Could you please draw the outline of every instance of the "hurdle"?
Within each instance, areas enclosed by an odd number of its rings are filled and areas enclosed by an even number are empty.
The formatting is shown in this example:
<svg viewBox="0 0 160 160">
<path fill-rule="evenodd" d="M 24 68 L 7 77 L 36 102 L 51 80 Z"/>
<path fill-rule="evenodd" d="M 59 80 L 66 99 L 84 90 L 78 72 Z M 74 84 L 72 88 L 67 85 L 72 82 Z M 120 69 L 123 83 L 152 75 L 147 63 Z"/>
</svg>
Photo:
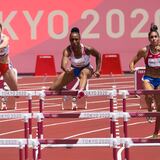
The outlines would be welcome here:
<svg viewBox="0 0 160 160">
<path fill-rule="evenodd" d="M 23 150 L 26 145 L 27 145 L 27 143 L 26 139 L 0 139 L 0 148 L 9 147 L 15 148 L 19 148 L 19 160 L 23 160 Z"/>
<path fill-rule="evenodd" d="M 45 95 L 44 91 L 1 91 L 0 93 L 0 97 L 7 97 L 5 96 L 9 97 L 16 96 L 21 96 L 28 97 L 28 112 L 31 113 L 32 113 L 32 97 L 35 96 L 39 96 L 40 98 L 40 103 L 39 101 L 40 105 L 40 111 L 42 111 L 43 105 L 43 100 Z M 29 137 L 32 138 L 32 118 L 29 118 Z"/>
<path fill-rule="evenodd" d="M 111 119 L 114 123 L 115 120 L 119 118 L 123 118 L 126 122 L 132 117 L 143 117 L 147 116 L 154 117 L 160 116 L 160 113 L 147 113 L 149 112 L 144 113 L 140 113 L 134 112 L 136 113 L 130 113 L 126 112 L 125 105 L 126 107 L 125 100 L 124 102 L 124 112 L 96 112 L 68 113 L 50 114 L 46 113 L 42 113 L 43 109 L 43 101 L 45 96 L 60 95 L 64 96 L 64 95 L 68 94 L 72 95 L 76 95 L 78 91 L 71 91 L 63 90 L 58 92 L 52 91 L 5 91 L 0 93 L 0 97 L 2 95 L 14 96 L 16 95 L 21 96 L 39 96 L 41 100 L 41 108 L 40 113 L 35 113 L 29 114 L 30 116 L 26 119 L 32 118 L 36 118 L 37 120 L 38 135 L 37 139 L 35 139 L 27 138 L 27 148 L 32 142 L 33 146 L 33 155 L 35 159 L 36 160 L 36 153 L 37 147 L 39 148 L 38 153 L 38 159 L 42 158 L 41 157 L 40 150 L 40 146 L 49 143 L 53 143 L 53 148 L 54 147 L 83 147 L 83 142 L 87 142 L 89 147 L 93 145 L 88 142 L 91 141 L 92 143 L 92 140 L 83 140 L 81 138 L 80 142 L 78 139 L 70 141 L 64 141 L 60 139 L 58 140 L 54 139 L 52 142 L 52 139 L 43 139 L 43 129 L 42 131 L 43 124 L 41 124 L 41 120 L 42 122 L 44 118 L 98 118 L 107 118 Z M 153 145 L 160 146 L 159 141 L 157 144 L 155 140 L 149 139 L 146 140 L 142 139 L 131 139 L 126 137 L 124 138 L 116 138 L 112 137 L 114 138 L 108 138 L 111 140 L 107 141 L 103 140 L 105 144 L 104 145 L 102 141 L 95 141 L 95 146 L 97 145 L 96 144 L 102 147 L 113 147 L 113 156 L 114 160 L 117 160 L 117 149 L 120 145 L 124 145 L 127 151 L 126 152 L 126 159 L 129 160 L 129 149 L 130 147 L 139 146 L 155 146 Z M 113 108 L 113 97 L 119 95 L 117 94 L 122 95 L 124 100 L 128 95 L 138 94 L 140 95 L 143 94 L 149 94 L 153 93 L 158 94 L 158 89 L 157 91 L 137 90 L 139 91 L 131 90 L 119 90 L 118 94 L 116 90 L 90 90 L 88 91 L 84 91 L 85 95 L 90 96 L 109 96 L 111 100 L 110 103 Z M 113 123 L 113 130 L 115 131 L 115 124 Z M 10 116 L 15 118 L 13 113 Z M 3 116 L 8 118 L 7 115 Z M 17 117 L 21 116 L 17 114 Z M 59 144 L 54 146 L 57 143 Z M 115 136 L 115 132 L 113 135 Z M 126 136 L 128 136 L 127 133 Z M 52 146 L 51 144 L 50 147 Z"/>
<path fill-rule="evenodd" d="M 41 122 L 42 118 L 109 118 L 114 120 L 112 121 L 115 122 L 115 114 L 110 112 L 94 112 L 96 113 L 92 112 L 82 112 L 80 113 L 62 113 L 56 114 L 52 113 L 54 114 L 48 113 L 33 113 L 33 116 L 38 119 L 37 127 L 39 132 L 38 133 L 38 138 L 40 138 L 42 133 L 41 131 L 42 129 L 40 128 L 44 126 L 41 125 Z M 113 150 L 113 154 L 114 160 L 118 159 L 116 158 L 117 150 L 117 145 L 114 145 Z M 38 159 L 41 159 L 41 142 L 38 146 Z M 115 123 L 113 123 L 112 127 L 113 129 L 113 135 L 115 135 L 115 127 Z M 65 142 L 64 140 L 63 142 Z"/>
<path fill-rule="evenodd" d="M 136 138 L 80 138 L 78 139 L 66 139 L 68 140 L 62 139 L 30 139 L 28 140 L 28 144 L 33 150 L 33 160 L 37 160 L 36 153 L 36 149 L 39 144 L 40 144 L 48 148 L 52 148 L 67 147 L 104 147 L 115 148 L 119 146 L 124 146 L 129 148 L 133 147 L 137 147 L 156 146 L 160 146 L 160 139 L 154 139 Z M 19 160 L 23 160 L 23 149 L 24 147 L 27 143 L 26 139 L 0 139 L 0 147 L 8 147 L 19 148 Z M 117 160 L 118 160 L 118 158 L 116 154 L 115 157 L 117 157 Z"/>
<path fill-rule="evenodd" d="M 29 138 L 28 129 L 29 123 L 29 119 L 33 118 L 32 117 L 31 113 L 0 113 L 0 119 L 23 119 L 24 121 L 24 138 L 27 140 Z M 19 147 L 20 151 L 19 152 L 20 156 L 19 154 L 19 159 L 22 160 L 22 152 L 23 148 L 25 148 L 25 159 L 28 159 L 28 146 L 26 142 L 25 144 L 20 142 Z M 6 144 L 9 143 L 9 139 L 6 143 Z M 1 145 L 1 140 L 0 143 Z M 24 144 L 24 147 L 23 146 Z"/>
<path fill-rule="evenodd" d="M 80 100 L 76 98 L 78 97 L 74 96 L 70 97 L 66 95 L 63 97 L 62 106 L 62 110 L 63 110 L 67 109 L 66 110 L 70 109 L 70 105 L 71 106 L 71 110 L 75 110 L 79 108 L 86 109 L 87 109 L 87 101 L 86 96 L 82 97 Z M 77 90 L 78 92 L 80 81 L 80 80 L 77 76 L 76 78 L 65 86 L 65 89 L 72 91 L 73 91 Z M 88 80 L 85 88 L 85 90 L 88 90 Z"/>
<path fill-rule="evenodd" d="M 40 98 L 39 105 L 40 103 L 40 112 L 43 112 L 44 98 L 46 96 L 51 96 L 60 95 L 62 96 L 67 95 L 76 96 L 78 92 L 79 91 L 70 91 L 66 90 L 54 91 L 47 91 L 43 90 L 41 91 L 2 91 L 0 94 L 0 96 L 27 96 L 28 98 L 29 109 L 29 113 L 33 112 L 32 111 L 32 103 L 31 103 L 33 95 L 34 96 L 39 96 Z M 116 93 L 114 92 L 116 91 L 96 90 L 92 90 L 88 91 L 84 91 L 85 95 L 90 96 L 98 96 L 105 95 L 113 97 L 111 96 Z M 44 118 L 40 117 L 39 118 L 38 122 L 37 122 L 40 129 L 38 129 L 38 134 L 38 138 L 43 138 L 43 119 Z M 32 138 L 32 118 L 29 118 L 29 137 Z M 38 157 L 41 157 L 41 151 L 40 153 L 41 148 L 40 143 L 38 147 L 39 152 L 38 153 Z M 27 152 L 26 150 L 26 154 L 27 156 Z"/>
<path fill-rule="evenodd" d="M 45 114 L 40 113 L 36 113 L 32 116 L 37 117 L 40 119 L 43 118 L 106 118 L 110 119 L 111 118 L 113 122 L 117 119 L 119 118 L 123 118 L 126 122 L 127 121 L 131 118 L 142 117 L 150 116 L 152 117 L 156 117 L 160 116 L 160 113 L 144 112 L 138 112 L 140 113 L 134 112 L 82 112 L 78 113 L 43 113 Z M 56 139 L 52 140 L 52 139 L 47 140 L 43 139 L 42 141 L 41 139 L 39 145 L 46 144 L 51 143 L 49 144 L 54 144 L 53 147 L 83 147 L 88 146 L 88 145 L 84 145 L 79 143 L 79 140 L 73 140 Z M 129 160 L 129 148 L 132 146 L 154 146 L 155 144 L 151 144 L 149 143 L 154 143 L 157 141 L 150 139 L 146 140 L 139 139 L 135 139 L 132 143 L 128 141 L 127 140 L 125 144 L 124 141 L 122 144 L 125 146 L 125 156 L 127 160 Z M 117 149 L 120 145 L 121 143 L 118 143 L 114 141 L 112 147 L 113 147 L 113 159 L 116 160 L 117 160 Z M 108 145 L 104 145 L 103 142 L 98 142 L 103 145 L 97 145 L 103 147 Z M 38 129 L 39 131 L 42 130 L 38 127 L 42 127 L 40 125 L 36 126 L 40 129 Z M 39 132 L 39 136 L 37 137 L 40 137 L 41 132 Z M 88 144 L 92 147 L 96 145 L 91 146 L 92 143 L 92 141 L 91 144 Z M 113 138 L 116 139 L 120 139 L 121 141 L 121 138 Z M 41 155 L 41 151 L 40 149 L 39 151 L 40 152 L 39 154 Z M 114 131 L 115 130 L 115 126 L 113 126 Z M 160 146 L 160 143 L 156 144 L 157 145 Z M 143 144 L 137 144 L 139 143 L 145 143 Z M 110 138 L 108 139 L 112 140 L 112 138 Z M 41 156 L 38 157 L 41 159 Z M 49 145 L 50 147 L 53 145 Z M 109 142 L 112 143 L 111 141 Z M 111 145 L 109 145 L 110 146 L 111 148 Z"/>
<path fill-rule="evenodd" d="M 144 90 L 141 89 L 137 90 L 119 90 L 118 94 L 122 96 L 123 100 L 122 98 L 123 102 L 123 112 L 126 112 L 126 100 L 129 95 L 138 95 L 138 96 L 150 94 L 159 94 L 160 92 L 160 90 Z M 160 114 L 157 112 L 158 113 L 154 112 L 148 112 L 144 113 L 140 112 L 142 113 L 130 113 L 130 115 L 132 118 L 137 117 L 156 117 L 160 116 Z M 128 137 L 128 134 L 127 125 L 129 117 L 127 116 L 125 116 L 123 123 L 123 129 L 124 137 Z M 127 160 L 130 158 L 128 158 L 129 156 L 129 149 L 127 146 L 125 149 L 125 156 Z"/>
</svg>

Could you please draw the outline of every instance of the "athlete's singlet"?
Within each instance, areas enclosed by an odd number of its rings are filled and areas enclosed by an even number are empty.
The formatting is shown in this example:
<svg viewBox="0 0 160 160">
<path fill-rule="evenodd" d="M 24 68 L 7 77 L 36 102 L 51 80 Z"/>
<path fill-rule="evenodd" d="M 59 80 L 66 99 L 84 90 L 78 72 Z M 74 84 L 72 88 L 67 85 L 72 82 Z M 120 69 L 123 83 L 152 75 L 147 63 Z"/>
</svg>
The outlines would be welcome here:
<svg viewBox="0 0 160 160">
<path fill-rule="evenodd" d="M 156 53 L 153 54 L 151 50 L 152 49 L 148 49 L 147 58 L 146 56 L 145 62 L 146 66 L 156 68 L 160 68 L 160 52 Z"/>
<path fill-rule="evenodd" d="M 86 66 L 90 64 L 90 56 L 85 53 L 84 45 L 82 44 L 81 43 L 82 53 L 82 57 L 80 58 L 75 58 L 72 48 L 70 46 L 71 52 L 71 56 L 69 58 L 71 62 L 71 65 L 75 67 L 81 68 Z"/>
</svg>

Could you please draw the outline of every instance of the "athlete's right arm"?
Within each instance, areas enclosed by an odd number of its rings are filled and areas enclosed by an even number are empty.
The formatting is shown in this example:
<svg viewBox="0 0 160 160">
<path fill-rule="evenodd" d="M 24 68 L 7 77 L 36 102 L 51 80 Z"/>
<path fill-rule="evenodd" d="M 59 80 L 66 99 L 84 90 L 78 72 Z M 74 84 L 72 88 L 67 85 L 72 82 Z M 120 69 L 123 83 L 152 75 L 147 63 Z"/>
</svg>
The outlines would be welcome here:
<svg viewBox="0 0 160 160">
<path fill-rule="evenodd" d="M 141 49 L 140 49 L 136 55 L 134 58 L 133 56 L 133 58 L 129 64 L 130 71 L 133 72 L 135 71 L 135 65 L 141 58 L 145 58 L 146 54 L 146 49 L 147 51 L 146 47 Z"/>
<path fill-rule="evenodd" d="M 61 62 L 61 69 L 66 72 L 70 71 L 71 70 L 67 67 L 69 59 L 69 53 L 67 49 L 66 48 L 63 52 L 63 54 Z"/>
</svg>

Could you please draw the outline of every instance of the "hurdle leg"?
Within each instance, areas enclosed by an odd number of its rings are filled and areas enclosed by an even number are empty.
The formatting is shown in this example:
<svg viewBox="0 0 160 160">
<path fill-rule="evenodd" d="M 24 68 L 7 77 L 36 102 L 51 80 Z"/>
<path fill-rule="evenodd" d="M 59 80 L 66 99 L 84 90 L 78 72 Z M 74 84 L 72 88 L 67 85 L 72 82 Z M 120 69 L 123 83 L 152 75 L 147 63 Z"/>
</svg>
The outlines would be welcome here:
<svg viewBox="0 0 160 160">
<path fill-rule="evenodd" d="M 125 160 L 129 160 L 130 159 L 129 154 L 129 144 L 127 143 L 125 143 Z"/>
<path fill-rule="evenodd" d="M 76 110 L 78 108 L 77 105 L 77 98 L 76 97 L 72 97 L 72 110 Z"/>
<path fill-rule="evenodd" d="M 89 108 L 88 107 L 87 105 L 88 105 L 87 101 L 87 97 L 85 95 L 85 109 Z M 86 91 L 90 90 L 89 89 L 89 78 L 87 81 L 86 87 Z"/>
<path fill-rule="evenodd" d="M 32 113 L 32 97 L 29 96 L 28 103 L 28 112 L 31 113 Z M 29 138 L 32 138 L 32 118 L 29 118 Z"/>
<path fill-rule="evenodd" d="M 36 148 L 34 146 L 33 151 L 32 155 L 33 153 L 33 160 L 36 160 Z"/>
<path fill-rule="evenodd" d="M 87 97 L 86 96 L 82 97 L 84 98 L 84 103 L 83 101 L 84 109 L 87 109 Z"/>
<path fill-rule="evenodd" d="M 20 147 L 19 150 L 19 160 L 23 160 L 23 147 Z"/>
<path fill-rule="evenodd" d="M 66 109 L 64 108 L 65 104 L 65 103 L 68 99 L 68 96 L 64 96 L 62 102 L 62 110 Z"/>
<path fill-rule="evenodd" d="M 44 97 L 40 97 L 39 101 L 40 109 L 40 113 L 43 113 L 44 105 Z M 40 124 L 39 128 L 40 126 L 39 132 L 40 130 L 40 138 L 43 139 L 43 119 L 40 119 L 40 122 L 39 126 Z"/>
<path fill-rule="evenodd" d="M 110 118 L 110 132 L 112 138 L 113 136 L 113 127 L 112 118 Z M 110 97 L 110 112 L 113 112 L 113 99 L 114 98 Z"/>
<path fill-rule="evenodd" d="M 113 160 L 117 160 L 117 147 L 114 147 L 113 150 Z"/>
<path fill-rule="evenodd" d="M 27 141 L 27 144 L 25 144 L 25 160 L 28 160 L 28 119 L 24 119 L 24 136 Z"/>
<path fill-rule="evenodd" d="M 41 130 L 42 128 L 40 127 L 43 127 L 41 123 L 41 118 L 38 118 L 37 126 L 38 130 L 38 139 L 42 138 L 41 137 L 42 131 Z M 38 144 L 38 160 L 41 160 L 41 144 Z"/>
</svg>

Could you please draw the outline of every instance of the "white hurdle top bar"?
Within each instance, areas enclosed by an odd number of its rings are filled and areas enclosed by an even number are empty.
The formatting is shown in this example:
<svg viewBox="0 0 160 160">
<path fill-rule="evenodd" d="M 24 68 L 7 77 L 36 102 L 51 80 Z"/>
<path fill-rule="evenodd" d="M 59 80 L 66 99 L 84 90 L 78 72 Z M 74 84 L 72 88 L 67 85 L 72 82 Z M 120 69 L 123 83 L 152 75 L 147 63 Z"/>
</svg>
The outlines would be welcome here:
<svg viewBox="0 0 160 160">
<path fill-rule="evenodd" d="M 4 97 L 5 96 L 50 96 L 63 95 L 61 96 L 65 95 L 72 96 L 77 96 L 78 92 L 77 90 L 73 91 L 72 90 L 68 90 L 52 91 L 44 91 L 46 90 L 38 91 L 26 91 L 20 90 L 22 91 L 2 91 L 0 92 L 0 96 Z M 104 96 L 115 95 L 115 97 L 117 93 L 116 90 L 85 90 L 84 93 L 87 96 Z"/>
<path fill-rule="evenodd" d="M 150 117 L 158 117 L 160 116 L 160 112 L 88 112 L 70 113 L 1 113 L 0 111 L 0 119 L 17 119 L 15 118 L 24 119 L 33 118 L 37 119 L 46 118 L 111 118 L 115 119 L 120 118 L 143 117 L 149 116 Z"/>
<path fill-rule="evenodd" d="M 28 146 L 33 148 L 39 145 L 39 144 L 44 145 L 47 147 L 117 147 L 121 145 L 130 148 L 128 147 L 143 146 L 160 146 L 160 139 L 146 138 L 148 139 L 142 138 L 79 138 L 77 139 L 27 139 L 0 139 L 0 147 L 24 147 L 27 143 L 28 145 Z"/>
</svg>

